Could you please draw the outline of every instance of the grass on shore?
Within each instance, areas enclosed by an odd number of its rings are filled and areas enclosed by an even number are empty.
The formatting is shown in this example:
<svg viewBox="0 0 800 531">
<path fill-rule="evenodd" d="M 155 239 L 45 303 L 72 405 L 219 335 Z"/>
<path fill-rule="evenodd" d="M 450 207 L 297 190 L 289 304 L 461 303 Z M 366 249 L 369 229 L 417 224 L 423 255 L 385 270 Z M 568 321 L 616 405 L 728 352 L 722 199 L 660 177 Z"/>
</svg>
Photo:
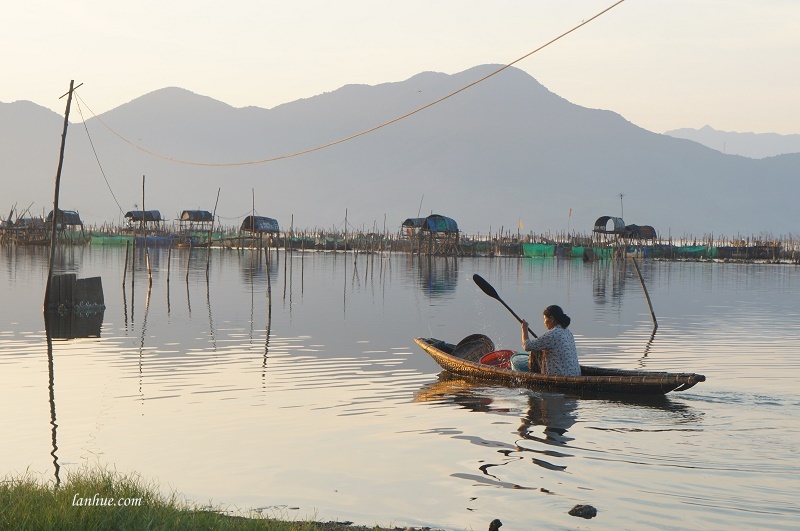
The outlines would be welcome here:
<svg viewBox="0 0 800 531">
<path fill-rule="evenodd" d="M 145 483 L 139 475 L 126 475 L 104 470 L 84 470 L 70 473 L 65 481 L 59 486 L 44 484 L 29 475 L 20 477 L 7 477 L 0 481 L 0 529 L 121 530 L 206 530 L 335 531 L 382 531 L 381 527 L 356 527 L 343 523 L 299 522 L 275 520 L 254 513 L 252 518 L 226 515 L 223 510 L 194 507 L 180 500 L 177 494 L 163 496 L 155 485 Z"/>
</svg>

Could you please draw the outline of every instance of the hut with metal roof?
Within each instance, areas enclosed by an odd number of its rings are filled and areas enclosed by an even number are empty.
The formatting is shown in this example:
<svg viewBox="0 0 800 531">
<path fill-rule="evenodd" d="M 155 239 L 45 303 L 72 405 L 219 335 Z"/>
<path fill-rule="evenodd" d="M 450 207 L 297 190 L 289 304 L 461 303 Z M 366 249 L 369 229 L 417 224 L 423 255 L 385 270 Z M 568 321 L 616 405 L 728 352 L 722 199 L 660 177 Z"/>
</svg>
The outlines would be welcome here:
<svg viewBox="0 0 800 531">
<path fill-rule="evenodd" d="M 625 234 L 627 238 L 638 241 L 651 240 L 655 240 L 657 237 L 657 233 L 654 227 L 647 225 L 640 225 L 632 224 L 625 226 Z"/>
<path fill-rule="evenodd" d="M 139 223 L 143 221 L 146 223 L 159 223 L 163 221 L 161 214 L 158 210 L 148 210 L 146 211 L 138 210 L 128 211 L 124 216 L 128 221 L 130 223 Z"/>
<path fill-rule="evenodd" d="M 409 218 L 404 221 L 402 226 L 407 229 L 408 234 L 418 243 L 416 250 L 418 254 L 423 253 L 433 255 L 459 255 L 463 253 L 459 243 L 460 232 L 456 221 L 452 218 L 438 214 L 432 214 L 424 218 Z"/>
<path fill-rule="evenodd" d="M 449 234 L 458 234 L 459 232 L 458 226 L 455 220 L 451 218 L 437 214 L 432 214 L 425 218 L 425 224 L 422 230 L 426 230 L 432 233 Z"/>
<path fill-rule="evenodd" d="M 419 233 L 422 229 L 425 223 L 425 218 L 418 218 L 408 218 L 402 222 L 401 226 L 403 234 L 408 238 L 413 238 L 418 237 Z"/>
<path fill-rule="evenodd" d="M 631 224 L 626 225 L 622 218 L 610 216 L 602 216 L 595 221 L 593 232 L 593 239 L 595 247 L 609 249 L 612 255 L 623 256 L 628 252 L 628 246 L 632 245 L 641 248 L 649 242 L 652 244 L 657 237 L 657 232 L 652 226 Z"/>
<path fill-rule="evenodd" d="M 240 227 L 240 232 L 246 232 L 254 234 L 265 233 L 275 234 L 280 232 L 278 221 L 272 218 L 261 216 L 256 216 L 250 215 L 244 219 Z"/>
<path fill-rule="evenodd" d="M 199 223 L 209 223 L 213 221 L 213 216 L 211 212 L 203 210 L 183 210 L 179 219 L 180 222 Z"/>
<path fill-rule="evenodd" d="M 178 246 L 208 245 L 211 241 L 214 216 L 211 212 L 203 210 L 183 210 L 178 220 L 179 228 L 177 236 L 177 242 Z"/>
<path fill-rule="evenodd" d="M 78 226 L 83 227 L 83 223 L 78 212 L 59 209 L 56 218 L 56 222 L 61 228 L 68 227 L 74 227 Z M 46 218 L 46 223 L 52 223 L 53 219 L 53 211 L 51 210 Z"/>
<path fill-rule="evenodd" d="M 408 218 L 400 225 L 404 228 L 413 229 L 418 229 L 422 227 L 425 223 L 426 218 L 416 217 L 418 218 Z"/>
<path fill-rule="evenodd" d="M 84 225 L 77 211 L 65 210 L 58 209 L 57 214 L 55 217 L 57 231 L 59 240 L 63 243 L 78 244 L 83 244 L 87 243 L 88 239 L 84 231 Z M 53 217 L 53 211 L 50 211 L 45 219 L 45 224 L 49 230 L 52 230 Z"/>
<path fill-rule="evenodd" d="M 203 210 L 183 210 L 178 220 L 180 233 L 186 233 L 198 230 L 209 230 L 209 228 L 213 222 L 214 218 L 211 212 Z"/>
<path fill-rule="evenodd" d="M 270 217 L 249 215 L 243 220 L 239 230 L 240 234 L 238 238 L 238 247 L 253 246 L 260 248 L 264 245 L 263 236 L 267 235 L 267 246 L 271 245 L 275 236 L 280 232 L 279 224 L 277 220 Z M 241 235 L 246 232 L 250 235 L 247 239 Z"/>
<path fill-rule="evenodd" d="M 602 216 L 595 221 L 593 231 L 594 233 L 599 234 L 624 235 L 626 233 L 625 224 L 622 218 L 609 216 Z M 609 221 L 612 224 L 609 226 Z"/>
</svg>

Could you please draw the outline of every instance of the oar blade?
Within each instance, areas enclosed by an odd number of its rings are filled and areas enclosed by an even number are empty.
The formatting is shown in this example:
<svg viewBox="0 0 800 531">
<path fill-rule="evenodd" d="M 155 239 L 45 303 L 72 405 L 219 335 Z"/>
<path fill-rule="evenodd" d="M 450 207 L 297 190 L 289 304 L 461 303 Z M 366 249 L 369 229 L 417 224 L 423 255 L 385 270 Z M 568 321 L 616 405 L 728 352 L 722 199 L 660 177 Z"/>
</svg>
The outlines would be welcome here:
<svg viewBox="0 0 800 531">
<path fill-rule="evenodd" d="M 473 280 L 484 293 L 491 297 L 499 300 L 499 296 L 495 289 L 484 279 L 478 274 L 473 274 Z"/>
<path fill-rule="evenodd" d="M 522 320 L 500 297 L 494 288 L 484 279 L 478 274 L 473 274 L 473 280 L 484 293 L 497 300 L 520 322 L 522 322 Z M 538 336 L 528 327 L 529 332 L 535 339 Z"/>
</svg>

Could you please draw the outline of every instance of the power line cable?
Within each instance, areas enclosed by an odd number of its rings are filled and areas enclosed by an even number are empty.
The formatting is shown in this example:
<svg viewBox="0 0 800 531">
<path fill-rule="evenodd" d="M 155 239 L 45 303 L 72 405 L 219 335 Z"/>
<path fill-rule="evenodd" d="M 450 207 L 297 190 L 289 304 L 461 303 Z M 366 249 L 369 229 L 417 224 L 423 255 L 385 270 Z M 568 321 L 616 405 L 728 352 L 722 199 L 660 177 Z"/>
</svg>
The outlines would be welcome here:
<svg viewBox="0 0 800 531">
<path fill-rule="evenodd" d="M 251 161 L 227 163 L 209 163 L 180 160 L 151 151 L 129 140 L 111 128 L 84 103 L 87 108 L 110 132 L 135 148 L 154 157 L 181 164 L 211 167 L 229 167 L 261 164 L 278 161 L 303 155 L 322 150 L 368 134 L 411 116 L 446 100 L 486 80 L 547 47 L 593 21 L 625 1 L 619 0 L 618 1 L 591 17 L 521 57 L 503 66 L 479 79 L 468 84 L 436 100 L 405 114 L 353 135 L 312 148 L 285 155 L 269 158 Z"/>
<path fill-rule="evenodd" d="M 77 98 L 76 101 L 77 107 L 82 120 L 91 147 L 97 162 L 102 175 L 110 192 L 120 211 L 120 213 L 125 214 L 113 191 L 108 180 L 101 164 L 96 150 L 90 135 L 86 121 L 82 113 L 80 102 L 79 103 L 80 98 Z"/>
</svg>

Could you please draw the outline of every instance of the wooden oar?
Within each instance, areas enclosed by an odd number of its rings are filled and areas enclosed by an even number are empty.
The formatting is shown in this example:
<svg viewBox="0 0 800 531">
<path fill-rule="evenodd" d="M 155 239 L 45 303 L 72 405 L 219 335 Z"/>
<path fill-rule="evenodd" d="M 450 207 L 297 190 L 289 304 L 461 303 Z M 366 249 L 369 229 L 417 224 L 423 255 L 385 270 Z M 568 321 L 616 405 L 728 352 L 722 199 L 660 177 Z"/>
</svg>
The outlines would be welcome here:
<svg viewBox="0 0 800 531">
<path fill-rule="evenodd" d="M 487 281 L 477 274 L 473 274 L 473 280 L 484 293 L 497 300 L 521 323 L 522 319 L 501 299 L 497 292 Z M 528 331 L 534 338 L 538 337 L 528 326 Z"/>
</svg>

